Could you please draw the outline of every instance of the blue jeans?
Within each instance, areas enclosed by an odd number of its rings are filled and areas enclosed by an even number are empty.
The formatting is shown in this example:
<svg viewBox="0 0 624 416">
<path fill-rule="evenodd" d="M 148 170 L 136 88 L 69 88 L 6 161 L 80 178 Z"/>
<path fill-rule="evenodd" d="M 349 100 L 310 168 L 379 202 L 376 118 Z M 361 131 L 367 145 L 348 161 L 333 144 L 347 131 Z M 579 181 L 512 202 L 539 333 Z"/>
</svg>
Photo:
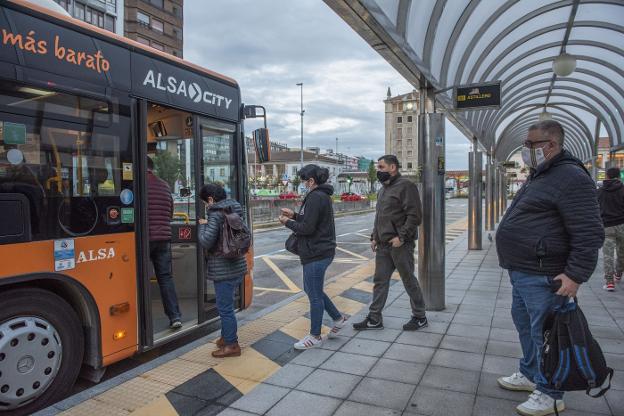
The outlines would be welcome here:
<svg viewBox="0 0 624 416">
<path fill-rule="evenodd" d="M 308 297 L 310 305 L 311 329 L 311 335 L 320 337 L 324 310 L 328 313 L 332 319 L 337 320 L 342 316 L 328 296 L 323 292 L 325 272 L 333 260 L 333 257 L 323 259 L 311 262 L 303 265 L 303 270 L 304 290 Z"/>
<path fill-rule="evenodd" d="M 553 307 L 560 305 L 567 301 L 566 297 L 557 295 L 551 290 L 553 278 L 542 275 L 535 275 L 514 271 L 509 271 L 510 277 L 513 288 L 512 293 L 513 298 L 511 312 L 512 318 L 519 335 L 523 356 L 520 362 L 520 371 L 523 375 L 537 384 L 537 390 L 547 394 L 554 399 L 559 400 L 563 398 L 563 392 L 549 389 L 545 386 L 544 380 L 539 373 L 540 354 L 543 341 L 543 322 Z"/>
<path fill-rule="evenodd" d="M 150 258 L 153 264 L 154 269 L 159 287 L 164 310 L 165 313 L 169 319 L 170 323 L 181 318 L 172 272 L 172 261 L 170 241 L 150 241 L 149 245 L 150 253 Z"/>
<path fill-rule="evenodd" d="M 237 322 L 234 310 L 234 297 L 236 290 L 240 285 L 243 279 L 243 276 L 237 278 L 219 281 L 214 281 L 216 300 L 216 304 L 221 321 L 221 335 L 227 345 L 233 344 L 238 342 L 237 333 Z"/>
</svg>

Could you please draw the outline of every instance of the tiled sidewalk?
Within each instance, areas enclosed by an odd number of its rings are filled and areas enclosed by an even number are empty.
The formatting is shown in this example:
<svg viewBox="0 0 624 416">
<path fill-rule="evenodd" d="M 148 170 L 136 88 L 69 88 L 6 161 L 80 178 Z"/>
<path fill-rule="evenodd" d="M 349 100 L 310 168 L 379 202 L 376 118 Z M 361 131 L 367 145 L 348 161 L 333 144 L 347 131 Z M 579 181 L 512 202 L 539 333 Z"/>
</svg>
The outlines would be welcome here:
<svg viewBox="0 0 624 416">
<path fill-rule="evenodd" d="M 518 404 L 526 399 L 527 394 L 501 390 L 496 383 L 497 377 L 517 371 L 520 348 L 510 314 L 511 288 L 508 277 L 498 266 L 494 245 L 484 238 L 484 251 L 467 252 L 465 236 L 447 247 L 447 269 L 446 310 L 428 313 L 429 327 L 417 332 L 402 332 L 401 327 L 410 316 L 409 301 L 400 283 L 393 286 L 384 315 L 385 330 L 357 333 L 348 327 L 338 339 L 327 341 L 322 349 L 309 350 L 299 355 L 220 414 L 226 416 L 270 415 L 275 416 L 312 415 L 316 416 L 333 415 L 425 415 L 458 416 L 513 415 Z M 599 341 L 606 355 L 608 364 L 616 369 L 612 390 L 603 398 L 591 399 L 582 392 L 568 393 L 565 398 L 567 416 L 624 415 L 624 286 L 614 294 L 602 291 L 601 265 L 589 283 L 582 286 L 578 301 L 590 323 L 593 334 Z M 367 313 L 365 307 L 351 318 L 350 322 L 360 319 Z"/>
</svg>

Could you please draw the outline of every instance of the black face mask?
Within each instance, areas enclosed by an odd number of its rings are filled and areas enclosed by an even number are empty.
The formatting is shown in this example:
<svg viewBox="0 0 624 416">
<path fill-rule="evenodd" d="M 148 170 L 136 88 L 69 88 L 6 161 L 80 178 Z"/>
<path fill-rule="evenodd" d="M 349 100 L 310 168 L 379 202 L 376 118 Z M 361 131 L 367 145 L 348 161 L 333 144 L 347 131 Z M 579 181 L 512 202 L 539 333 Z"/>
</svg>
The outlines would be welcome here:
<svg viewBox="0 0 624 416">
<path fill-rule="evenodd" d="M 377 171 L 378 172 L 376 174 L 378 179 L 382 184 L 391 178 L 391 174 L 389 172 Z"/>
</svg>

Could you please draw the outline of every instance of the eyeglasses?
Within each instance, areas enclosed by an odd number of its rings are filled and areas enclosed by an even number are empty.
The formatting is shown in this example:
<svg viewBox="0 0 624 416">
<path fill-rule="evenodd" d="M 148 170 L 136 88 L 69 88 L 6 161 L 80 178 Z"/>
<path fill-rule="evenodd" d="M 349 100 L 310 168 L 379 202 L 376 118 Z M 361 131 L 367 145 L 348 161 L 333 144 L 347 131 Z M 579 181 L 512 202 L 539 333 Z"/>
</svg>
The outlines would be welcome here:
<svg viewBox="0 0 624 416">
<path fill-rule="evenodd" d="M 551 142 L 550 141 L 548 138 L 547 140 L 543 140 L 533 141 L 528 140 L 524 141 L 523 145 L 526 147 L 530 148 L 534 148 L 536 144 Z"/>
</svg>

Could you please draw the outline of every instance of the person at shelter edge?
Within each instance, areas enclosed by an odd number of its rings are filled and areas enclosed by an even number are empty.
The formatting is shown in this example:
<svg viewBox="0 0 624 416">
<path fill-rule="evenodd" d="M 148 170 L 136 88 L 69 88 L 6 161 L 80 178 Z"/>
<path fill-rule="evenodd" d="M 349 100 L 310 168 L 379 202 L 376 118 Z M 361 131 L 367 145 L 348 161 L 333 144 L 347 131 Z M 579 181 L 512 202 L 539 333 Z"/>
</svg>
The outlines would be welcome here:
<svg viewBox="0 0 624 416">
<path fill-rule="evenodd" d="M 576 295 L 580 285 L 588 280 L 595 269 L 604 234 L 595 185 L 584 165 L 564 148 L 564 130 L 559 122 L 548 120 L 531 125 L 522 152 L 523 161 L 530 169 L 530 174 L 525 184 L 517 194 L 502 220 L 496 234 L 496 243 L 500 267 L 508 270 L 512 286 L 512 300 L 511 315 L 518 333 L 523 355 L 519 363 L 519 371 L 507 377 L 498 378 L 498 384 L 504 389 L 530 392 L 528 399 L 517 407 L 518 414 L 533 416 L 547 415 L 564 410 L 563 392 L 547 389 L 544 377 L 539 374 L 540 349 L 543 342 L 542 326 L 545 318 L 554 306 L 560 305 Z"/>
</svg>

